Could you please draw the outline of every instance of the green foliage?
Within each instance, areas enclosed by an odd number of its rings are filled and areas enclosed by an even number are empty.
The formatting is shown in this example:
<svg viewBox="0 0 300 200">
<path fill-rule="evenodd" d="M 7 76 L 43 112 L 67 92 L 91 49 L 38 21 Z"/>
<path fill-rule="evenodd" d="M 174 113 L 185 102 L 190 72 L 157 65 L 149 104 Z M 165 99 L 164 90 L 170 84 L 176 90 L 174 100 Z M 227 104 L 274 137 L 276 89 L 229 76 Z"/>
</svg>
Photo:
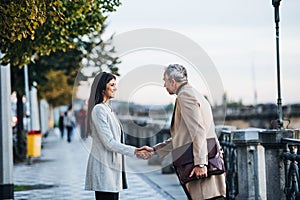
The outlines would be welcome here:
<svg viewBox="0 0 300 200">
<path fill-rule="evenodd" d="M 78 40 L 74 49 L 69 49 L 65 52 L 59 51 L 53 52 L 48 56 L 40 56 L 36 58 L 34 63 L 30 63 L 28 67 L 30 84 L 34 81 L 37 82 L 39 98 L 45 98 L 53 106 L 65 105 L 71 102 L 75 85 L 74 81 L 85 81 L 90 77 L 94 75 L 93 73 L 89 74 L 84 72 L 86 68 L 95 73 L 102 71 L 103 69 L 108 70 L 117 75 L 118 75 L 118 69 L 115 65 L 119 63 L 117 56 L 116 58 L 114 47 L 111 45 L 113 36 L 105 42 L 101 37 L 102 30 L 100 34 L 98 32 L 91 34 L 89 40 L 87 41 Z M 87 67 L 82 68 L 82 61 L 85 57 Z M 53 76 L 49 74 L 57 74 Z"/>
<path fill-rule="evenodd" d="M 54 107 L 62 105 L 66 105 L 64 104 L 69 103 L 72 101 L 72 94 L 71 92 L 73 87 L 68 84 L 68 77 L 64 75 L 65 71 L 61 70 L 51 70 L 47 72 L 46 76 L 47 82 L 43 85 L 39 85 L 38 89 L 41 96 L 41 98 L 47 99 L 48 103 Z"/>
<path fill-rule="evenodd" d="M 83 52 L 79 49 L 81 47 L 77 47 L 73 49 L 69 49 L 65 52 L 59 51 L 53 52 L 48 56 L 46 56 L 48 55 L 36 57 L 34 61 L 28 65 L 29 71 L 29 75 L 30 85 L 34 80 L 40 86 L 38 87 L 43 87 L 49 81 L 46 77 L 50 70 L 60 71 L 64 71 L 63 74 L 68 77 L 67 78 L 67 83 L 72 86 L 73 86 L 75 78 L 79 68 L 81 68 L 82 64 L 82 59 L 84 56 Z"/>
<path fill-rule="evenodd" d="M 37 28 L 44 24 L 46 20 L 46 2 L 43 0 L 36 0 L 16 1 L 12 1 L 9 0 L 5 1 L 0 1 L 0 21 L 1 27 L 0 32 L 1 38 L 0 43 L 3 48 L 10 43 L 15 43 L 16 41 L 20 41 L 24 38 L 29 38 L 34 39 L 35 32 Z"/>
<path fill-rule="evenodd" d="M 48 189 L 56 186 L 54 185 L 45 184 L 25 185 L 18 185 L 14 184 L 14 190 L 15 192 L 24 191 L 32 190 L 43 189 Z"/>
<path fill-rule="evenodd" d="M 47 96 L 47 90 L 43 89 L 44 86 L 49 89 L 49 81 L 57 82 L 54 77 L 50 80 L 49 74 L 51 70 L 62 70 L 59 77 L 67 81 L 68 87 L 65 87 L 66 103 L 69 103 L 73 84 L 79 69 L 82 67 L 81 62 L 95 47 L 100 46 L 100 51 L 103 51 L 107 44 L 99 38 L 103 31 L 104 27 L 103 25 L 108 13 L 115 11 L 116 7 L 120 5 L 119 0 L 15 0 L 0 0 L 0 50 L 2 54 L 0 58 L 0 64 L 11 64 L 11 72 L 12 89 L 16 91 L 21 95 L 24 94 L 24 73 L 22 66 L 28 63 L 29 81 L 30 87 L 34 81 L 38 84 L 40 98 Z M 100 52 L 101 64 L 96 71 L 100 71 L 104 64 L 116 75 L 118 69 L 114 66 L 119 62 L 109 53 L 115 50 L 112 47 L 105 52 Z M 83 73 L 79 73 L 83 80 L 88 79 Z M 87 42 L 82 39 L 88 36 L 92 39 Z M 57 101 L 63 103 L 59 98 Z M 64 75 L 66 78 L 60 77 Z"/>
<path fill-rule="evenodd" d="M 14 185 L 14 192 L 24 191 L 29 190 L 31 189 L 30 185 Z"/>
<path fill-rule="evenodd" d="M 50 104 L 54 105 L 69 103 L 71 98 L 72 88 L 77 71 L 81 66 L 81 61 L 84 55 L 83 50 L 89 53 L 93 46 L 80 40 L 85 36 L 95 32 L 101 33 L 103 25 L 108 13 L 115 11 L 116 7 L 120 5 L 119 0 L 0 0 L 0 65 L 11 64 L 11 81 L 13 91 L 17 91 L 18 101 L 18 118 L 23 119 L 23 114 L 22 96 L 24 93 L 24 73 L 23 66 L 29 64 L 28 68 L 29 76 L 29 86 L 31 86 L 33 81 L 38 83 L 39 94 L 41 98 L 47 98 Z M 26 154 L 26 146 L 23 133 L 23 121 L 19 120 L 14 143 L 14 159 L 22 161 Z"/>
<path fill-rule="evenodd" d="M 51 52 L 55 52 L 59 50 L 64 52 L 71 48 L 75 48 L 76 39 L 93 32 L 100 32 L 103 24 L 106 18 L 106 14 L 115 10 L 121 3 L 117 0 L 66 0 L 14 0 L 16 1 L 0 0 L 0 25 L 1 29 L 0 36 L 0 50 L 4 55 L 1 59 L 1 64 L 5 65 L 9 63 L 13 66 L 17 66 L 21 67 L 30 62 L 34 55 L 50 55 Z"/>
</svg>

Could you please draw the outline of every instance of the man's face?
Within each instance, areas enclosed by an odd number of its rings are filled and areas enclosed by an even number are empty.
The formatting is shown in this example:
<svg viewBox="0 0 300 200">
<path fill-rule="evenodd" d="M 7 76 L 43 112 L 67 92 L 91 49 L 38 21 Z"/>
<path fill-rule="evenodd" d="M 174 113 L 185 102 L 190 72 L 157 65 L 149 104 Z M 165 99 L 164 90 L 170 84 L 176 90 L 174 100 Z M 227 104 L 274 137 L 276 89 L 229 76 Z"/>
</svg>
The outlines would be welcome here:
<svg viewBox="0 0 300 200">
<path fill-rule="evenodd" d="M 168 93 L 172 95 L 173 94 L 175 94 L 175 80 L 173 79 L 169 80 L 167 75 L 168 74 L 164 73 L 164 77 L 163 78 L 164 82 L 164 86 L 168 92 Z"/>
</svg>

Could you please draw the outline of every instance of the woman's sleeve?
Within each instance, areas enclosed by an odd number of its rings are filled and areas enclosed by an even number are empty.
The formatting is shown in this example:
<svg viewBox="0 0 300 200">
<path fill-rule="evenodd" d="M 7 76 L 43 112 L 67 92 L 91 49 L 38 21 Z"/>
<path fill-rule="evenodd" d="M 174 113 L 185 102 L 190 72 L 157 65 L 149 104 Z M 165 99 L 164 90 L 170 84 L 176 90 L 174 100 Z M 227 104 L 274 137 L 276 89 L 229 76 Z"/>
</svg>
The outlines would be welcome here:
<svg viewBox="0 0 300 200">
<path fill-rule="evenodd" d="M 113 137 L 112 131 L 109 126 L 109 119 L 108 114 L 106 110 L 100 106 L 96 106 L 92 111 L 92 121 L 94 126 L 96 130 L 96 135 L 95 135 L 109 151 L 115 152 L 126 155 L 131 157 L 135 157 L 134 150 L 135 152 L 135 147 L 129 145 L 123 144 L 115 139 Z"/>
</svg>

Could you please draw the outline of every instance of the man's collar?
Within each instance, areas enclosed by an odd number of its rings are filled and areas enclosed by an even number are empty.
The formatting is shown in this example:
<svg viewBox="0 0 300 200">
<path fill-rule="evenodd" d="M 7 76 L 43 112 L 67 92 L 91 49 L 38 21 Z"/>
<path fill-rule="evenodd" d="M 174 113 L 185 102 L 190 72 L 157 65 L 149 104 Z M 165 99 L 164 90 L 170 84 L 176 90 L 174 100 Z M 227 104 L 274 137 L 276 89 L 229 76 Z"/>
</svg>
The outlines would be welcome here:
<svg viewBox="0 0 300 200">
<path fill-rule="evenodd" d="M 179 92 L 184 85 L 188 84 L 188 81 L 184 82 L 177 88 L 177 89 L 175 93 L 176 93 L 177 96 Z"/>
</svg>

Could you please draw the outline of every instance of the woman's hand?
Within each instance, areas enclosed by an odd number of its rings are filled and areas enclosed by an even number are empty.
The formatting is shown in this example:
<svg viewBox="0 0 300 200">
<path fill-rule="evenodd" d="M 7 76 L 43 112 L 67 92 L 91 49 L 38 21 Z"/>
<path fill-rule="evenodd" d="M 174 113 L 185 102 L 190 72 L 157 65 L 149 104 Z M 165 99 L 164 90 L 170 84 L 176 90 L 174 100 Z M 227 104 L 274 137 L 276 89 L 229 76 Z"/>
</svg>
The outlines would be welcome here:
<svg viewBox="0 0 300 200">
<path fill-rule="evenodd" d="M 145 160 L 149 159 L 154 153 L 154 151 L 152 147 L 147 146 L 143 146 L 139 148 L 136 148 L 135 151 L 136 152 L 134 152 L 137 157 Z"/>
</svg>

